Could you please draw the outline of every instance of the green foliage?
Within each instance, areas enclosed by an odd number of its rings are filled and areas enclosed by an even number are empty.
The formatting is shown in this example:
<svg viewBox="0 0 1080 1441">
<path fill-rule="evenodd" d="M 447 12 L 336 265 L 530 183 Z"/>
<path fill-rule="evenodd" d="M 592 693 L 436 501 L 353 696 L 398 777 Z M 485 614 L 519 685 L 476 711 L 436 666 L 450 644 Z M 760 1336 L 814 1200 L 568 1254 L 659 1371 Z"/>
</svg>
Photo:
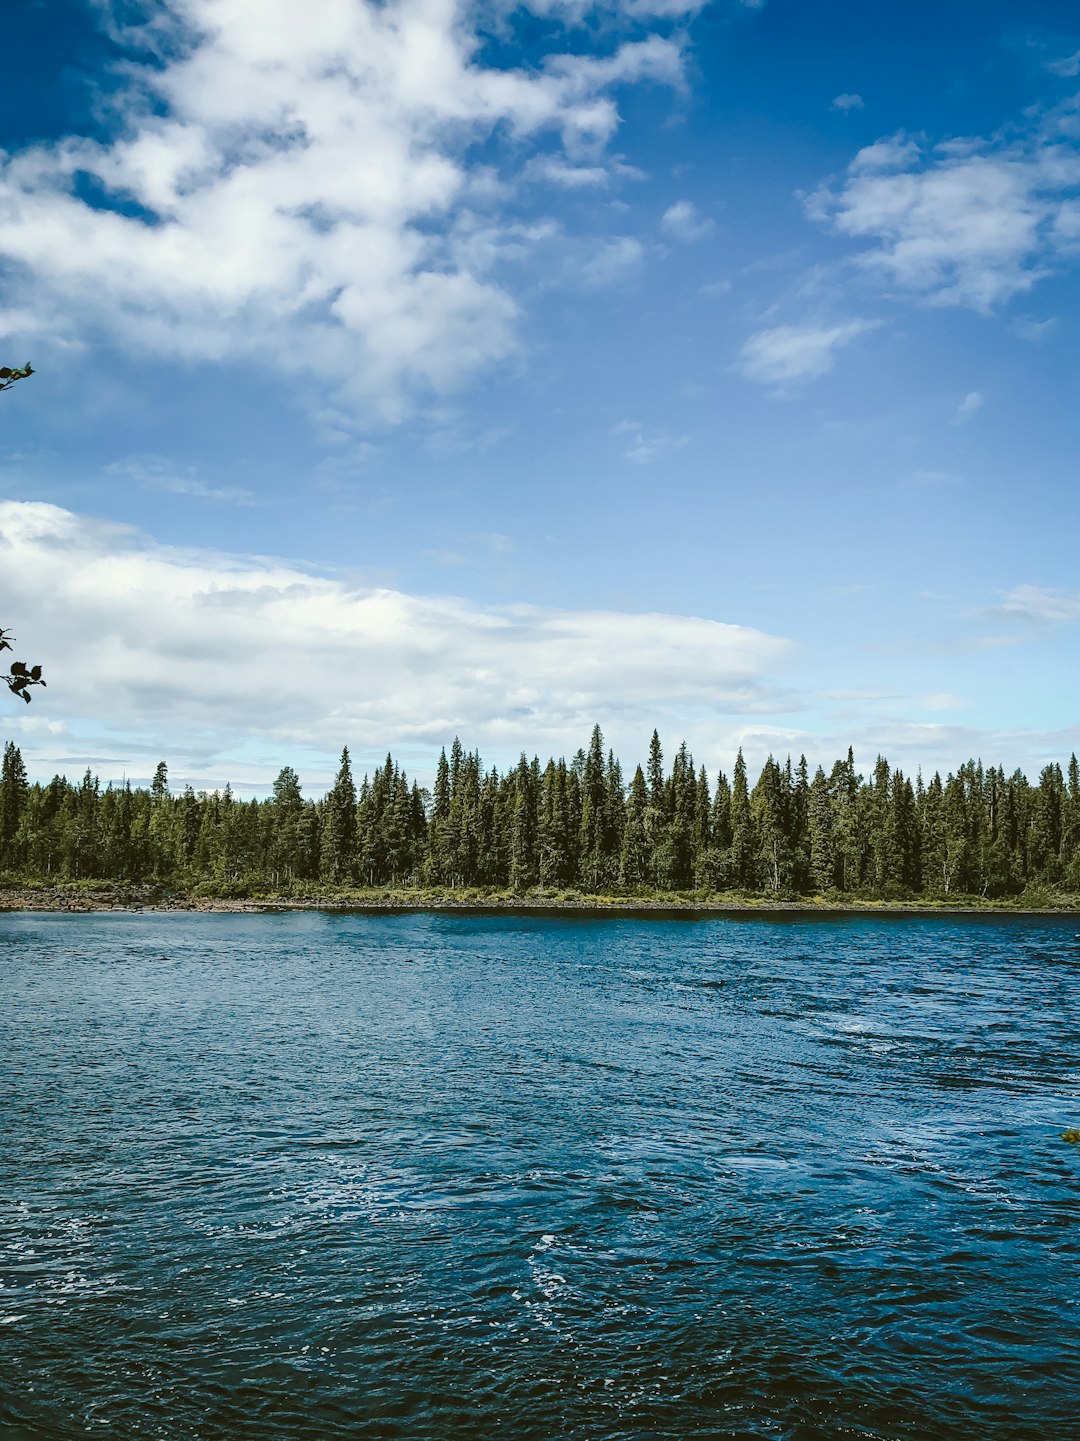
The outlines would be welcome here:
<svg viewBox="0 0 1080 1441">
<path fill-rule="evenodd" d="M 27 378 L 35 372 L 28 361 L 23 367 L 10 367 L 6 366 L 0 367 L 0 392 L 9 388 L 18 381 Z"/>
<path fill-rule="evenodd" d="M 0 870 L 24 883 L 158 886 L 209 897 L 356 895 L 573 899 L 605 904 L 618 898 L 678 896 L 690 903 L 735 894 L 773 902 L 809 896 L 831 904 L 918 901 L 948 907 L 976 903 L 1045 906 L 1062 890 L 1080 892 L 1080 765 L 1047 766 L 1035 783 L 970 760 L 946 777 L 912 783 L 880 756 L 868 781 L 856 772 L 851 752 L 829 772 L 768 758 L 752 788 L 741 751 L 730 783 L 722 772 L 712 783 L 683 744 L 666 773 L 658 735 L 653 735 L 646 769 L 636 766 L 629 785 L 597 726 L 586 750 L 545 764 L 525 755 L 503 776 L 456 741 L 440 756 L 432 794 L 420 789 L 390 756 L 357 788 L 346 748 L 333 785 L 319 801 L 305 799 L 297 772 L 283 767 L 267 800 L 240 802 L 230 790 L 172 795 L 165 763 L 158 765 L 149 789 L 101 785 L 88 770 L 76 786 L 62 777 L 30 786 L 17 745 L 7 743 L 0 772 Z"/>
<path fill-rule="evenodd" d="M 35 686 L 45 686 L 40 664 L 29 667 L 23 662 L 15 660 L 10 663 L 10 672 L 1 677 L 13 694 L 18 695 L 25 703 L 30 703 L 31 697 L 28 690 Z M 0 628 L 0 652 L 12 650 L 11 642 L 14 638 L 9 631 Z"/>
<path fill-rule="evenodd" d="M 8 673 L 0 676 L 12 693 L 18 696 L 26 703 L 31 702 L 30 689 L 35 686 L 45 686 L 40 665 L 27 666 L 23 661 L 12 661 Z M 23 367 L 0 366 L 0 392 L 7 390 L 18 381 L 27 378 L 34 373 L 28 361 Z M 0 627 L 0 651 L 11 650 L 12 637 L 8 631 Z"/>
</svg>

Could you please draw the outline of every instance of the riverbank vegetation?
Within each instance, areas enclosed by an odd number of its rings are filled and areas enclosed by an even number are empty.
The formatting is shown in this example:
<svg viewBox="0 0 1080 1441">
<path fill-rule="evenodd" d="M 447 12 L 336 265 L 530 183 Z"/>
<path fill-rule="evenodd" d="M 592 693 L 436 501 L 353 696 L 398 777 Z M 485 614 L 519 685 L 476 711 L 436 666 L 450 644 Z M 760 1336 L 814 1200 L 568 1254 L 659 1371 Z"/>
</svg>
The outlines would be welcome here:
<svg viewBox="0 0 1080 1441">
<path fill-rule="evenodd" d="M 433 792 L 419 788 L 391 758 L 357 786 L 346 749 L 334 785 L 318 800 L 305 799 L 297 773 L 284 767 L 266 800 L 239 801 L 230 790 L 171 793 L 164 762 L 148 788 L 100 784 L 88 770 L 77 786 L 58 776 L 47 784 L 29 784 L 18 747 L 6 745 L 0 777 L 0 875 L 6 887 L 136 886 L 197 899 L 263 897 L 389 903 L 526 899 L 607 904 L 636 900 L 724 903 L 755 896 L 770 901 L 1048 905 L 1080 892 L 1080 772 L 1075 758 L 1045 767 L 1037 781 L 971 760 L 947 776 L 912 780 L 880 757 L 868 777 L 857 773 L 852 754 L 810 774 L 806 760 L 767 761 L 752 785 L 740 751 L 731 776 L 709 777 L 681 745 L 668 769 L 655 732 L 646 764 L 628 778 L 595 727 L 589 746 L 569 761 L 526 759 L 502 775 L 456 741 L 439 759 Z"/>
</svg>

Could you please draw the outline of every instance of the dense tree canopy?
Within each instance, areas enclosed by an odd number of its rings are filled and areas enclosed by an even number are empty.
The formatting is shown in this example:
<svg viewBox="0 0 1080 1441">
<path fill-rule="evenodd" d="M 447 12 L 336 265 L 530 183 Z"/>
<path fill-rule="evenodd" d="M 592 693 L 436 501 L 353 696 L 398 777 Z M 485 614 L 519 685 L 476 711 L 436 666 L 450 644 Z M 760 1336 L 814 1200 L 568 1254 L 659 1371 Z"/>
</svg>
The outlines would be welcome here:
<svg viewBox="0 0 1080 1441">
<path fill-rule="evenodd" d="M 390 757 L 357 788 L 346 749 L 333 785 L 319 801 L 305 799 L 295 770 L 282 769 L 267 800 L 238 801 L 230 790 L 172 795 L 163 762 L 148 789 L 100 784 L 88 770 L 78 786 L 62 778 L 31 786 L 17 746 L 6 745 L 0 777 L 0 867 L 10 879 L 146 881 L 222 894 L 267 890 L 301 892 L 327 887 L 478 887 L 528 891 L 639 894 L 655 890 L 707 894 L 738 890 L 778 896 L 822 895 L 894 899 L 965 895 L 1006 898 L 1035 888 L 1080 892 L 1080 770 L 1075 759 L 1045 767 L 1034 785 L 1023 775 L 969 761 L 945 777 L 912 780 L 880 758 L 867 778 L 857 772 L 851 751 L 827 771 L 769 757 L 752 788 L 741 751 L 730 779 L 720 773 L 712 783 L 682 744 L 666 770 L 660 739 L 654 732 L 645 769 L 636 767 L 628 783 L 597 727 L 587 746 L 568 761 L 525 757 L 502 775 L 456 741 L 439 759 L 432 794 L 419 788 Z"/>
</svg>

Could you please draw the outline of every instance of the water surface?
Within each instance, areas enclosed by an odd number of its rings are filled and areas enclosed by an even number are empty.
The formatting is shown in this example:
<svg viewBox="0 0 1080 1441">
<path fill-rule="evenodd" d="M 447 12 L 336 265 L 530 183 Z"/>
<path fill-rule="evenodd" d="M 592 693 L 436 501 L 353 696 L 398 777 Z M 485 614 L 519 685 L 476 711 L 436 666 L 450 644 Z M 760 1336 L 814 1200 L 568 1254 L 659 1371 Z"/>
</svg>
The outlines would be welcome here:
<svg viewBox="0 0 1080 1441">
<path fill-rule="evenodd" d="M 442 916 L 25 915 L 0 916 L 0 1433 L 2 1437 L 231 1438 L 618 1438 L 1033 1437 L 1080 1435 L 1080 1151 L 1059 1138 L 1080 1120 L 1079 942 L 1076 919 L 702 921 Z"/>
</svg>

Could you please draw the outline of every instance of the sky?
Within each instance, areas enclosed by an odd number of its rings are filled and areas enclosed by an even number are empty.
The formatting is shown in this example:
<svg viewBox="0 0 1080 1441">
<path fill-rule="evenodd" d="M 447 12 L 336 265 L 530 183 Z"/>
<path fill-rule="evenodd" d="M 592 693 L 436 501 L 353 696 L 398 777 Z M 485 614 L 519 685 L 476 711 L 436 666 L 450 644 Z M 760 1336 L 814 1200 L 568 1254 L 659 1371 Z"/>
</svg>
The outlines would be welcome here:
<svg viewBox="0 0 1080 1441">
<path fill-rule="evenodd" d="M 17 740 L 31 774 L 146 779 L 163 757 L 175 782 L 261 795 L 285 763 L 318 795 L 347 743 L 360 773 L 390 751 L 424 782 L 455 733 L 493 764 L 575 751 L 597 722 L 626 764 L 643 759 L 655 725 L 669 757 L 682 738 L 711 772 L 790 753 L 828 766 L 851 744 L 864 771 L 880 752 L 909 772 L 953 769 L 970 756 L 1030 773 L 1080 747 L 1080 341 L 1080 8 L 1044 0 L 718 0 L 538 1 L 328 0 L 302 7 L 279 0 L 18 0 L 6 7 L 0 63 L 0 361 L 38 372 L 0 396 L 0 619 L 49 679 L 28 708 L 10 699 L 0 737 Z"/>
</svg>

